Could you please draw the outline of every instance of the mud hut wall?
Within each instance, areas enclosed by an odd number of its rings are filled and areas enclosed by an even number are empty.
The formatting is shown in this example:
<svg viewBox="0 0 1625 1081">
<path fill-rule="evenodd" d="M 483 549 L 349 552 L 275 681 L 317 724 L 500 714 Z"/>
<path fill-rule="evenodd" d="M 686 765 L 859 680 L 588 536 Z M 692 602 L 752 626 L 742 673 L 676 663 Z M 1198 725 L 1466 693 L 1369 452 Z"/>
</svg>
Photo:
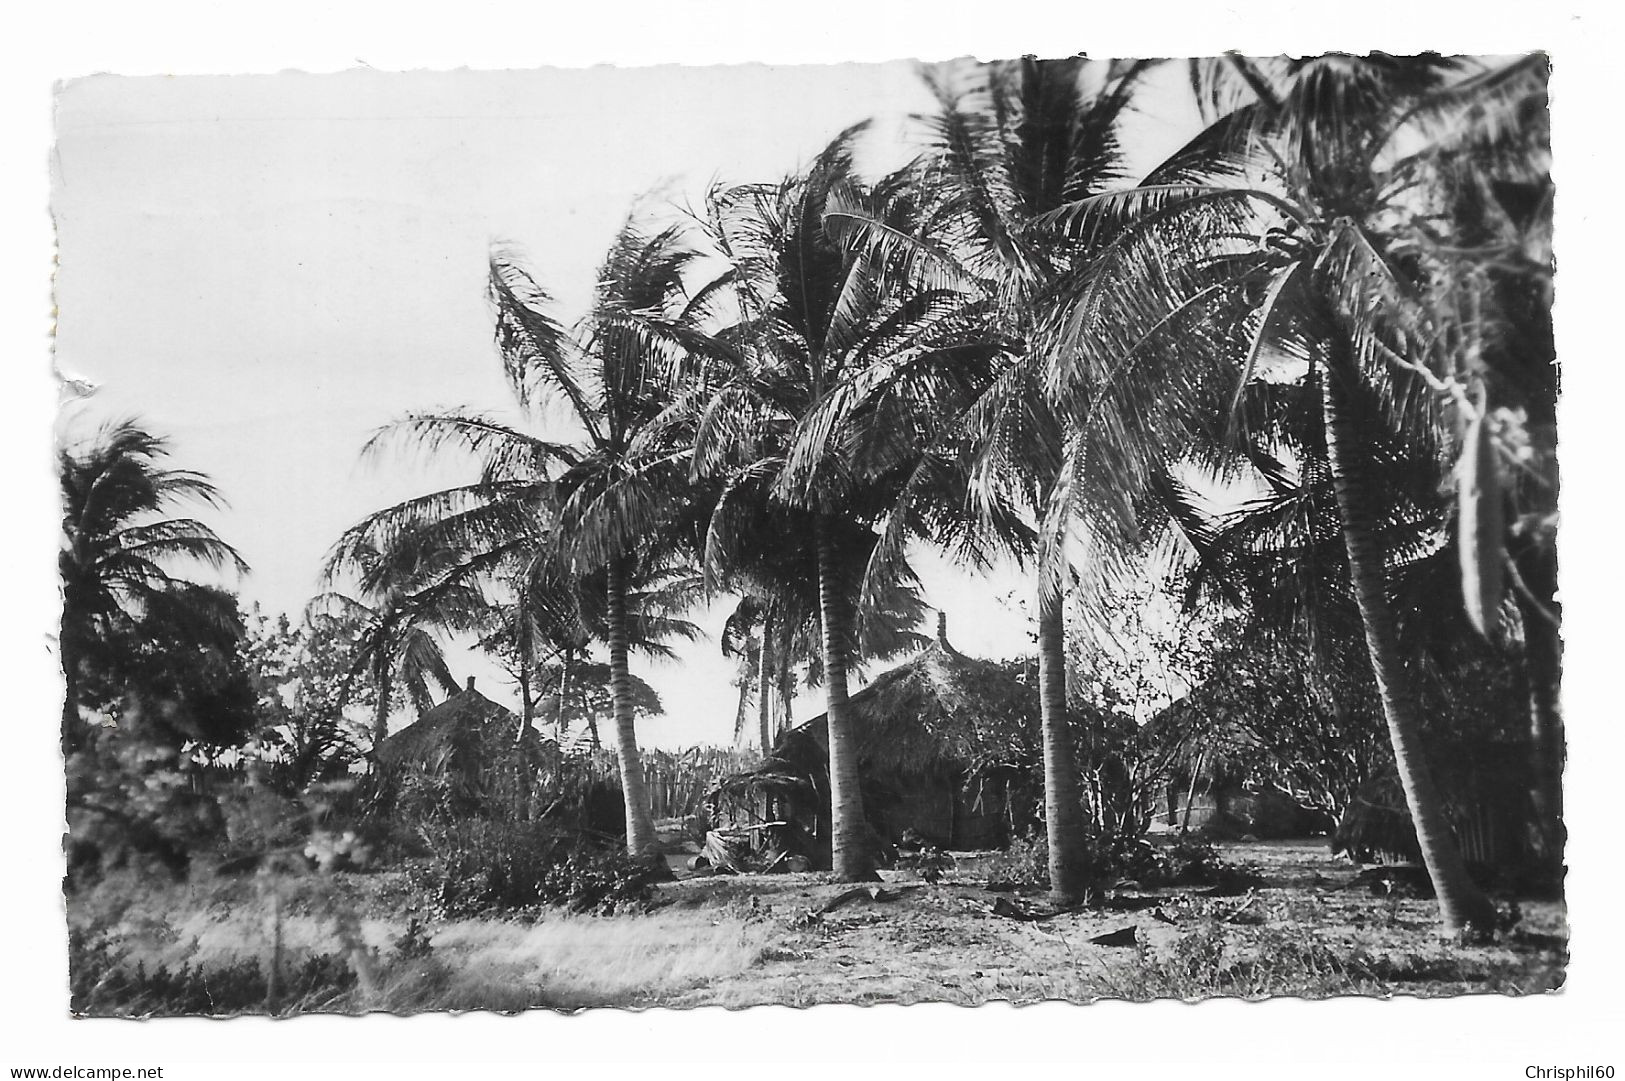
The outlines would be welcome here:
<svg viewBox="0 0 1625 1081">
<path fill-rule="evenodd" d="M 1223 823 L 1224 813 L 1220 799 L 1215 793 L 1197 790 L 1194 794 L 1182 791 L 1160 797 L 1152 822 L 1152 829 L 1158 832 L 1179 831 L 1187 827 L 1194 832 L 1210 832 Z"/>
<path fill-rule="evenodd" d="M 960 851 L 1004 848 L 1012 837 L 1006 786 L 1000 783 L 980 784 L 958 772 L 896 775 L 883 784 L 872 782 L 871 815 L 875 829 L 888 842 L 897 843 L 905 832 L 913 830 L 935 845 Z"/>
<path fill-rule="evenodd" d="M 1251 791 L 1239 787 L 1225 786 L 1208 790 L 1198 789 L 1194 792 L 1175 786 L 1159 797 L 1151 828 L 1158 832 L 1179 831 L 1187 825 L 1191 832 L 1221 835 L 1251 835 L 1264 839 L 1284 839 L 1309 835 L 1315 823 L 1312 815 L 1283 793 L 1270 789 Z"/>
<path fill-rule="evenodd" d="M 961 790 L 956 796 L 956 811 L 951 847 L 958 850 L 1002 849 L 1008 846 L 1012 839 L 1008 807 L 1003 789 L 994 790 L 990 787 L 979 798 L 974 786 L 968 791 Z"/>
<path fill-rule="evenodd" d="M 903 774 L 893 777 L 876 798 L 872 824 L 885 840 L 896 844 L 904 834 L 912 829 L 936 845 L 951 846 L 954 838 L 957 804 L 955 787 L 949 779 L 928 775 Z"/>
</svg>

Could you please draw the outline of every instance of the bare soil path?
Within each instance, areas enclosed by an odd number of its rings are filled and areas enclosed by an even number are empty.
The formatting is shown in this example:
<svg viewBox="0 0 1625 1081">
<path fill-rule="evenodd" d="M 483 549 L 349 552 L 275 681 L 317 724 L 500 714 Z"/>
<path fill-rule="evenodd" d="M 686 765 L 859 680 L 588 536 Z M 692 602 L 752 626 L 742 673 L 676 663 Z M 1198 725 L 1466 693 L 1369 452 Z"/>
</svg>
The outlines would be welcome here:
<svg viewBox="0 0 1625 1081">
<path fill-rule="evenodd" d="M 1519 925 L 1493 945 L 1465 947 L 1440 939 L 1431 900 L 1374 894 L 1354 882 L 1360 868 L 1330 855 L 1323 841 L 1223 844 L 1220 857 L 1259 876 L 1257 886 L 1238 896 L 1216 896 L 1189 889 L 1115 891 L 1106 905 L 1032 920 L 1011 917 L 1049 912 L 1040 895 L 991 893 L 972 858 L 935 886 L 920 883 L 905 872 L 884 872 L 882 900 L 861 896 L 827 913 L 818 911 L 849 888 L 816 874 L 692 878 L 661 889 L 671 911 L 707 911 L 774 923 L 783 929 L 748 970 L 640 1004 L 671 1006 L 949 1001 L 959 1003 L 1112 998 L 1364 994 L 1532 993 L 1558 986 L 1566 958 L 1561 904 L 1524 903 Z M 1133 945 L 1094 945 L 1094 937 L 1131 938 Z"/>
</svg>

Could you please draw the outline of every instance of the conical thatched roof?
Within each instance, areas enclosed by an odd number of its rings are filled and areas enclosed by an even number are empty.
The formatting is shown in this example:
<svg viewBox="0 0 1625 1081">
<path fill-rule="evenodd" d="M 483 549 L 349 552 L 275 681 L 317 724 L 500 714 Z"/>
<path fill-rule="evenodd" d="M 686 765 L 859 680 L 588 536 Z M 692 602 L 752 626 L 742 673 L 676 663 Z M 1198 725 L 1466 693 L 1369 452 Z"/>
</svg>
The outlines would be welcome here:
<svg viewBox="0 0 1625 1081">
<path fill-rule="evenodd" d="M 1036 744 L 1039 706 L 1036 682 L 1024 676 L 1022 667 L 968 657 L 955 649 L 947 639 L 945 621 L 940 616 L 937 639 L 929 648 L 907 662 L 884 673 L 849 699 L 860 769 L 875 773 L 957 773 L 1019 762 L 1025 749 Z M 827 715 L 819 715 L 785 733 L 761 768 L 767 770 L 827 763 L 828 734 Z"/>
<path fill-rule="evenodd" d="M 1148 746 L 1156 748 L 1163 765 L 1207 786 L 1241 781 L 1249 774 L 1262 752 L 1261 742 L 1229 707 L 1214 705 L 1205 685 L 1194 689 L 1162 709 L 1146 722 L 1141 731 Z"/>
<path fill-rule="evenodd" d="M 505 757 L 518 741 L 535 745 L 540 739 L 533 729 L 526 728 L 520 733 L 521 721 L 515 714 L 479 693 L 471 677 L 465 689 L 424 713 L 418 720 L 386 738 L 376 750 L 379 763 L 387 767 L 409 762 L 427 765 L 444 765 L 461 756 L 460 752 L 472 751 L 474 761 L 492 761 Z"/>
</svg>

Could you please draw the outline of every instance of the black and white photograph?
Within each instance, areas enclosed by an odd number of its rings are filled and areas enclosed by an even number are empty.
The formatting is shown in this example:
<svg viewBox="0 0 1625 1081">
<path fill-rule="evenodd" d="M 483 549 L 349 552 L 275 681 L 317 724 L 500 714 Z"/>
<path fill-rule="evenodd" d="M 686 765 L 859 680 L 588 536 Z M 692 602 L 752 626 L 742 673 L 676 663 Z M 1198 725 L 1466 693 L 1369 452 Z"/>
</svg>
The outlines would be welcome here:
<svg viewBox="0 0 1625 1081">
<path fill-rule="evenodd" d="M 1568 722 L 1612 724 L 1565 688 L 1569 443 L 1558 434 L 1567 367 L 1549 93 L 1562 67 L 1544 47 L 1115 55 L 1052 36 L 1007 54 L 843 62 L 74 75 L 54 86 L 48 163 L 54 323 L 41 363 L 60 381 L 50 463 L 59 519 L 54 577 L 48 666 L 60 689 L 58 762 L 35 761 L 63 802 L 58 939 L 67 986 L 32 988 L 67 1021 L 274 1018 L 297 1028 L 313 1015 L 590 1014 L 793 1007 L 788 1032 L 839 1006 L 1050 1004 L 1081 1024 L 1109 1005 L 1370 999 L 1554 1000 L 1569 993 Z"/>
</svg>

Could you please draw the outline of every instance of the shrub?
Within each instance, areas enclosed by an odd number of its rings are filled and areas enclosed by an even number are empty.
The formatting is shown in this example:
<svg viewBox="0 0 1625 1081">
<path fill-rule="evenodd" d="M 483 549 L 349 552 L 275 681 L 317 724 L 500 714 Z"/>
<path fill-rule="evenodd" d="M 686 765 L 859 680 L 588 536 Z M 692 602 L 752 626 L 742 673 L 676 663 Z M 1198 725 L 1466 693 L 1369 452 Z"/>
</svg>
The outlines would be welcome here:
<svg viewBox="0 0 1625 1081">
<path fill-rule="evenodd" d="M 955 869 L 957 863 L 952 856 L 932 846 L 928 846 L 905 863 L 927 884 L 935 884 L 947 873 Z"/>
<path fill-rule="evenodd" d="M 1280 995 L 1317 997 L 1374 991 L 1367 954 L 1354 946 L 1343 956 L 1327 945 L 1296 933 L 1270 932 L 1228 942 L 1224 921 L 1209 918 L 1160 950 L 1141 947 L 1133 964 L 1120 970 L 1109 970 L 1105 976 L 1113 996 L 1142 1001 L 1169 998 L 1191 1000 L 1220 996 L 1259 998 Z"/>
<path fill-rule="evenodd" d="M 433 952 L 432 944 L 426 928 L 420 919 L 413 917 L 409 921 L 406 931 L 393 942 L 395 954 L 403 960 L 422 960 L 431 957 Z"/>
<path fill-rule="evenodd" d="M 93 729 L 66 759 L 69 890 L 77 890 L 107 872 L 127 867 L 155 875 L 184 878 L 193 854 L 220 837 L 221 815 L 215 800 L 194 790 L 196 767 L 187 754 L 152 738 L 147 730 L 138 726 L 128 729 Z"/>
<path fill-rule="evenodd" d="M 1171 846 L 1157 846 L 1142 838 L 1109 834 L 1088 838 L 1085 856 L 1094 882 L 1101 887 L 1126 878 L 1150 888 L 1169 886 L 1216 886 L 1225 891 L 1239 890 L 1257 882 L 1257 877 L 1219 859 L 1216 850 L 1209 844 L 1186 838 Z M 1048 889 L 1049 881 L 1047 839 L 1041 835 L 1013 843 L 1006 851 L 997 854 L 987 865 L 990 887 Z"/>
<path fill-rule="evenodd" d="M 211 966 L 183 964 L 173 970 L 163 964 L 149 971 L 143 963 L 128 968 L 124 958 L 104 936 L 70 932 L 70 1006 L 74 1013 L 89 1016 L 172 1016 L 223 1015 L 265 1011 L 276 1007 L 309 1010 L 328 1007 L 354 987 L 358 978 L 347 961 L 338 954 L 311 954 L 283 971 L 278 1003 L 270 1002 L 270 983 L 258 959 L 247 959 Z"/>
<path fill-rule="evenodd" d="M 1048 851 L 1046 838 L 1040 835 L 1036 837 L 1016 839 L 1004 850 L 995 854 L 986 865 L 989 888 L 1022 889 L 1049 889 Z"/>
<path fill-rule="evenodd" d="M 431 858 L 414 872 L 418 884 L 427 895 L 432 914 L 443 919 L 518 912 L 546 905 L 565 905 L 573 911 L 611 913 L 645 906 L 653 897 L 653 885 L 661 876 L 661 869 L 617 851 L 591 848 L 543 824 L 471 820 L 424 830 L 423 836 Z"/>
</svg>

